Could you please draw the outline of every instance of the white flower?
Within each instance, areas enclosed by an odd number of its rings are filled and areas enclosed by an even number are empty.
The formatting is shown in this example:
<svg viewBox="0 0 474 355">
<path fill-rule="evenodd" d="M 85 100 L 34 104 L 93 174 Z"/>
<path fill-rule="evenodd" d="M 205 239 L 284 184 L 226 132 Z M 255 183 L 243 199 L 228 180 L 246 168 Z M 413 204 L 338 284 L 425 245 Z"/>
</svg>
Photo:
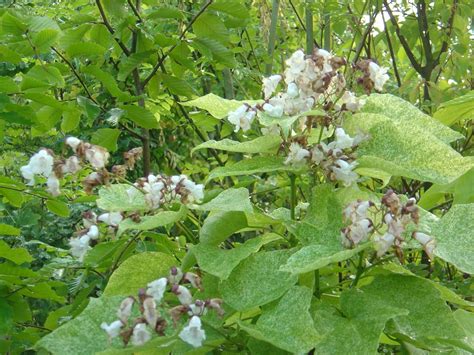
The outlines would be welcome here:
<svg viewBox="0 0 474 355">
<path fill-rule="evenodd" d="M 356 245 L 363 241 L 367 239 L 368 234 L 372 231 L 373 228 L 372 223 L 369 219 L 363 219 L 354 223 L 350 226 L 350 238 L 354 245 Z"/>
<path fill-rule="evenodd" d="M 434 239 L 430 236 L 424 233 L 420 232 L 414 232 L 413 234 L 413 238 L 417 240 L 423 247 L 426 253 L 430 259 L 433 259 L 433 253 L 436 246 L 436 243 Z"/>
<path fill-rule="evenodd" d="M 342 150 L 347 149 L 352 147 L 354 143 L 354 138 L 352 138 L 347 134 L 346 133 L 343 128 L 336 128 L 335 133 L 335 141 L 331 142 L 329 146 L 330 148 L 334 149 L 340 149 Z"/>
<path fill-rule="evenodd" d="M 228 113 L 228 121 L 235 126 L 234 132 L 238 132 L 241 128 L 244 132 L 249 130 L 254 119 L 256 112 L 251 108 L 247 105 L 242 105 L 234 111 Z"/>
<path fill-rule="evenodd" d="M 383 236 L 375 238 L 375 248 L 377 251 L 377 256 L 379 257 L 385 254 L 388 250 L 393 244 L 395 240 L 395 236 L 389 233 L 385 233 Z"/>
<path fill-rule="evenodd" d="M 275 106 L 269 103 L 265 103 L 263 106 L 263 110 L 269 115 L 273 117 L 281 117 L 283 114 L 283 107 L 281 106 Z"/>
<path fill-rule="evenodd" d="M 25 165 L 27 166 L 22 166 L 20 169 L 22 176 L 27 180 L 27 185 L 32 186 L 35 184 L 34 174 L 29 165 Z"/>
<path fill-rule="evenodd" d="M 108 161 L 109 157 L 109 152 L 104 148 L 94 145 L 89 145 L 85 151 L 85 157 L 89 162 L 92 166 L 92 167 L 96 169 L 100 169 L 104 168 Z"/>
<path fill-rule="evenodd" d="M 353 93 L 349 91 L 345 91 L 341 98 L 339 102 L 342 105 L 340 106 L 345 105 L 345 108 L 350 111 L 355 112 L 359 110 L 361 106 L 366 102 L 363 100 L 358 99 Z"/>
<path fill-rule="evenodd" d="M 190 321 L 188 325 L 180 332 L 179 337 L 185 342 L 196 348 L 202 346 L 202 343 L 206 338 L 204 330 L 201 327 L 201 319 L 197 316 L 193 316 Z"/>
<path fill-rule="evenodd" d="M 52 196 L 56 196 L 60 195 L 60 184 L 59 180 L 56 176 L 55 174 L 52 174 L 48 177 L 47 182 L 47 192 L 51 194 Z"/>
<path fill-rule="evenodd" d="M 71 136 L 66 139 L 66 144 L 71 147 L 74 152 L 78 152 L 77 151 L 78 146 L 83 142 L 79 139 Z"/>
<path fill-rule="evenodd" d="M 197 184 L 190 180 L 186 178 L 183 182 L 183 186 L 189 191 L 190 195 L 188 198 L 189 202 L 198 202 L 204 198 L 204 185 L 202 184 Z"/>
<path fill-rule="evenodd" d="M 118 336 L 119 336 L 121 328 L 123 327 L 123 323 L 119 320 L 113 321 L 110 325 L 105 322 L 102 323 L 100 327 L 105 331 L 106 331 L 109 337 L 110 338 L 114 338 Z"/>
<path fill-rule="evenodd" d="M 288 156 L 286 160 L 285 159 L 285 164 L 297 164 L 303 161 L 310 156 L 310 152 L 306 149 L 302 148 L 298 143 L 291 143 Z"/>
<path fill-rule="evenodd" d="M 204 315 L 207 313 L 207 309 L 204 302 L 199 300 L 196 300 L 194 304 L 189 305 L 189 309 L 188 314 L 191 316 L 199 316 Z"/>
<path fill-rule="evenodd" d="M 183 273 L 181 269 L 177 267 L 172 267 L 169 274 L 168 279 L 168 280 L 172 286 L 173 285 L 177 284 L 181 281 L 183 277 Z"/>
<path fill-rule="evenodd" d="M 123 219 L 123 217 L 121 213 L 119 212 L 109 212 L 111 213 L 107 213 L 101 214 L 98 218 L 98 220 L 103 222 L 110 226 L 116 227 Z"/>
<path fill-rule="evenodd" d="M 46 149 L 41 149 L 38 153 L 34 154 L 30 159 L 28 166 L 32 174 L 38 175 L 42 175 L 45 177 L 49 177 L 53 170 L 54 158 Z"/>
<path fill-rule="evenodd" d="M 182 305 L 190 305 L 192 302 L 192 295 L 190 291 L 185 287 L 181 285 L 180 284 L 175 292 L 179 300 Z"/>
<path fill-rule="evenodd" d="M 147 284 L 147 288 L 146 293 L 147 295 L 152 296 L 157 303 L 160 303 L 163 297 L 167 284 L 167 278 L 161 278 Z"/>
<path fill-rule="evenodd" d="M 349 163 L 341 159 L 339 159 L 335 162 L 335 166 L 332 167 L 332 171 L 333 171 L 336 179 L 343 182 L 343 185 L 347 187 L 351 185 L 358 180 L 358 174 L 352 171 L 356 166 L 357 162 Z"/>
<path fill-rule="evenodd" d="M 295 81 L 295 80 L 301 73 L 306 68 L 305 55 L 302 50 L 298 50 L 292 54 L 290 58 L 285 61 L 287 67 L 285 71 L 285 82 L 288 84 Z"/>
<path fill-rule="evenodd" d="M 382 68 L 375 63 L 370 61 L 369 65 L 369 69 L 370 77 L 371 80 L 374 84 L 375 89 L 378 91 L 382 91 L 385 83 L 389 78 L 386 68 Z"/>
<path fill-rule="evenodd" d="M 91 239 L 94 240 L 98 238 L 99 236 L 99 230 L 97 226 L 95 225 L 91 225 L 86 235 Z"/>
<path fill-rule="evenodd" d="M 151 339 L 151 335 L 149 331 L 144 323 L 139 323 L 134 327 L 133 332 L 131 339 L 131 341 L 134 346 L 138 346 L 143 345 Z"/>
<path fill-rule="evenodd" d="M 97 220 L 97 215 L 92 211 L 88 211 L 84 213 L 83 214 L 83 224 L 85 228 L 90 228 L 91 226 L 96 224 Z"/>
<path fill-rule="evenodd" d="M 132 310 L 135 300 L 133 297 L 126 297 L 121 303 L 117 312 L 117 315 L 121 321 L 125 324 L 126 324 L 130 316 L 131 316 Z"/>
<path fill-rule="evenodd" d="M 282 78 L 281 75 L 273 75 L 267 78 L 263 78 L 263 85 L 264 97 L 265 99 L 269 99 L 275 90 Z"/>
<path fill-rule="evenodd" d="M 324 160 L 326 159 L 326 154 L 324 153 L 328 150 L 324 150 L 322 145 L 321 148 L 318 145 L 314 147 L 311 152 L 311 159 L 314 163 L 319 164 Z"/>
<path fill-rule="evenodd" d="M 347 220 L 351 220 L 352 223 L 356 222 L 363 219 L 367 218 L 367 213 L 369 208 L 371 204 L 369 201 L 355 201 L 348 205 L 344 210 L 344 215 Z"/>
<path fill-rule="evenodd" d="M 70 239 L 69 244 L 71 248 L 70 250 L 72 255 L 77 258 L 81 261 L 82 261 L 87 251 L 92 248 L 89 246 L 90 238 L 87 234 L 80 237 Z"/>
<path fill-rule="evenodd" d="M 290 98 L 294 98 L 298 96 L 299 95 L 299 91 L 298 87 L 295 83 L 291 82 L 293 83 L 289 83 L 287 89 L 287 96 Z"/>
</svg>

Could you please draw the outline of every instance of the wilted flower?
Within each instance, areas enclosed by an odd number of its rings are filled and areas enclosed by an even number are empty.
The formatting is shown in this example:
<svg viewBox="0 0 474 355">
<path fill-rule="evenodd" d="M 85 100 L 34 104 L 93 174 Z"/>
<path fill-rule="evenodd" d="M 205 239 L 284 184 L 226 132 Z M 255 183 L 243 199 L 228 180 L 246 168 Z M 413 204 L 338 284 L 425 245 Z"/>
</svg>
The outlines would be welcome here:
<svg viewBox="0 0 474 355">
<path fill-rule="evenodd" d="M 131 341 L 134 346 L 138 346 L 143 345 L 151 339 L 151 335 L 148 329 L 147 328 L 145 323 L 139 323 L 133 328 L 133 332 L 132 334 Z"/>
<path fill-rule="evenodd" d="M 340 149 L 342 150 L 347 149 L 352 147 L 354 143 L 354 138 L 352 138 L 346 133 L 344 129 L 339 127 L 340 128 L 336 128 L 335 133 L 335 141 L 330 144 L 328 148 L 336 149 Z"/>
<path fill-rule="evenodd" d="M 385 254 L 390 248 L 394 243 L 395 239 L 394 235 L 390 233 L 386 233 L 382 236 L 377 236 L 375 239 L 376 245 L 375 243 L 375 248 L 377 251 L 377 256 L 379 257 Z"/>
<path fill-rule="evenodd" d="M 179 337 L 185 342 L 196 348 L 202 346 L 203 341 L 206 339 L 205 333 L 201 326 L 201 319 L 197 316 L 193 316 L 190 321 L 188 325 L 179 333 Z"/>
<path fill-rule="evenodd" d="M 121 303 L 117 312 L 117 315 L 121 321 L 125 324 L 126 324 L 128 320 L 131 315 L 133 306 L 136 300 L 132 297 L 126 297 Z"/>
<path fill-rule="evenodd" d="M 68 137 L 65 142 L 66 142 L 67 145 L 71 147 L 74 152 L 77 152 L 79 146 L 82 142 L 81 140 L 75 137 Z"/>
<path fill-rule="evenodd" d="M 60 193 L 60 184 L 59 180 L 54 173 L 50 175 L 47 180 L 47 192 L 51 194 L 53 196 L 58 196 Z"/>
<path fill-rule="evenodd" d="M 177 296 L 179 300 L 182 305 L 188 305 L 192 304 L 193 301 L 191 292 L 185 287 L 181 285 L 174 285 L 172 289 L 172 290 Z"/>
<path fill-rule="evenodd" d="M 289 153 L 287 159 L 285 160 L 285 164 L 297 164 L 303 161 L 310 156 L 310 152 L 306 149 L 302 148 L 300 144 L 296 143 L 292 143 L 289 149 Z"/>
<path fill-rule="evenodd" d="M 357 166 L 357 162 L 349 163 L 342 159 L 338 159 L 335 164 L 332 168 L 332 170 L 336 179 L 342 182 L 344 186 L 349 186 L 356 182 L 358 178 L 358 174 L 352 170 Z"/>
<path fill-rule="evenodd" d="M 156 312 L 156 305 L 155 301 L 153 297 L 146 297 L 143 302 L 142 307 L 143 305 L 143 315 L 148 324 L 154 329 L 156 327 L 157 319 L 158 321 L 158 316 Z"/>
<path fill-rule="evenodd" d="M 420 232 L 414 232 L 413 234 L 413 238 L 419 242 L 423 247 L 423 248 L 430 259 L 432 260 L 434 255 L 433 253 L 436 246 L 436 243 L 434 239 L 430 236 L 424 233 Z"/>
</svg>

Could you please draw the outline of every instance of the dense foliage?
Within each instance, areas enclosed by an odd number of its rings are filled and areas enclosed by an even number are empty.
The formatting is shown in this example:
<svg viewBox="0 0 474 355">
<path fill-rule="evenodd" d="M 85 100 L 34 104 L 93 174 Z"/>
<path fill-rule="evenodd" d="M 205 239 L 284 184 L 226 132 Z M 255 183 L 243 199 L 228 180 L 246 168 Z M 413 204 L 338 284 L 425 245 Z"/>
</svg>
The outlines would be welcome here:
<svg viewBox="0 0 474 355">
<path fill-rule="evenodd" d="M 317 354 L 430 353 L 470 354 L 474 352 L 474 233 L 473 83 L 472 70 L 472 5 L 467 1 L 395 1 L 209 0 L 205 1 L 99 0 L 0 0 L 0 126 L 1 130 L 0 223 L 0 353 L 107 354 L 160 353 L 313 353 Z"/>
</svg>

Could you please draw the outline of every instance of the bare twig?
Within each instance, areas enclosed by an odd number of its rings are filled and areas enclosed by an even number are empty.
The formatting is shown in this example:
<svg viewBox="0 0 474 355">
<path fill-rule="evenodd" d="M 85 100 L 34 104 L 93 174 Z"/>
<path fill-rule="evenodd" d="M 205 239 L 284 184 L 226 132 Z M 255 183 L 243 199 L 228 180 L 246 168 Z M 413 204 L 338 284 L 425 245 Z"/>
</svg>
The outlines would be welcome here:
<svg viewBox="0 0 474 355">
<path fill-rule="evenodd" d="M 96 0 L 96 4 L 102 19 L 103 23 L 113 37 L 114 39 L 120 47 L 126 56 L 130 56 L 130 52 L 129 50 L 126 46 L 119 38 L 115 36 L 115 31 L 111 25 L 110 24 L 107 18 L 104 10 L 100 0 Z"/>
</svg>

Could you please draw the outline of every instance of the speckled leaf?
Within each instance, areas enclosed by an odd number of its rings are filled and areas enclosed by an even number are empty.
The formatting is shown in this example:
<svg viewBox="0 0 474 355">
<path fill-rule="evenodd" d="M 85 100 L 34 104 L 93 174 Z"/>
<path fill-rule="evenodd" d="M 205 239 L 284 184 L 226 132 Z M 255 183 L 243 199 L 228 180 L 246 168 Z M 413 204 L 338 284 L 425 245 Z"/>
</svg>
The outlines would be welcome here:
<svg viewBox="0 0 474 355">
<path fill-rule="evenodd" d="M 474 118 L 474 91 L 471 91 L 466 94 L 462 96 L 456 97 L 455 99 L 442 103 L 438 108 L 434 115 L 436 119 L 445 124 L 450 126 L 459 121 L 463 121 Z"/>
<path fill-rule="evenodd" d="M 240 245 L 236 245 L 233 249 L 223 249 L 206 244 L 199 244 L 192 247 L 192 251 L 197 260 L 198 264 L 202 270 L 222 279 L 226 279 L 237 265 L 243 260 L 253 253 L 257 252 L 263 245 L 278 239 L 282 237 L 272 233 L 266 235 L 253 238 Z"/>
<path fill-rule="evenodd" d="M 276 153 L 281 143 L 281 137 L 276 135 L 266 135 L 257 138 L 253 140 L 241 142 L 228 139 L 224 139 L 220 141 L 211 140 L 203 143 L 199 145 L 192 149 L 191 153 L 193 153 L 197 150 L 206 148 L 210 148 L 220 150 L 232 152 L 249 153 L 266 153 L 271 152 Z"/>
<path fill-rule="evenodd" d="M 104 291 L 104 296 L 111 296 L 120 295 L 127 296 L 131 295 L 135 296 L 140 288 L 146 287 L 146 284 L 161 277 L 168 275 L 170 268 L 177 265 L 177 261 L 170 255 L 158 252 L 144 252 L 130 257 L 123 262 L 120 266 L 112 275 Z"/>
<path fill-rule="evenodd" d="M 448 145 L 427 132 L 419 132 L 414 128 L 399 128 L 396 123 L 386 120 L 386 116 L 365 113 L 353 116 L 346 127 L 353 127 L 349 132 L 355 133 L 358 127 L 368 131 L 370 138 L 362 143 L 357 151 L 359 168 L 368 168 L 381 170 L 393 176 L 402 176 L 422 181 L 428 181 L 441 184 L 447 184 L 467 172 L 474 164 L 472 160 L 463 157 Z"/>
<path fill-rule="evenodd" d="M 211 93 L 193 100 L 179 103 L 184 106 L 196 107 L 204 110 L 210 113 L 214 117 L 218 119 L 222 119 L 226 117 L 230 111 L 236 110 L 239 107 L 245 102 L 241 101 L 233 100 L 228 100 Z M 247 103 L 252 104 L 257 101 L 244 101 Z"/>
<path fill-rule="evenodd" d="M 474 348 L 474 313 L 472 312 L 468 312 L 464 310 L 458 309 L 453 314 L 455 318 L 458 323 L 465 331 L 467 338 L 467 342 L 470 346 Z"/>
<path fill-rule="evenodd" d="M 437 120 L 424 113 L 407 101 L 399 97 L 389 94 L 372 94 L 366 98 L 365 104 L 361 110 L 363 112 L 379 114 L 384 116 L 407 134 L 426 133 L 433 135 L 445 143 L 449 143 L 463 137 L 460 133 L 448 128 Z"/>
<path fill-rule="evenodd" d="M 464 272 L 474 275 L 474 204 L 461 204 L 453 206 L 449 212 L 441 218 L 439 222 L 433 226 L 432 233 L 436 239 L 437 245 L 435 249 L 435 255 L 451 263 Z"/>
<path fill-rule="evenodd" d="M 87 307 L 79 316 L 61 326 L 38 341 L 35 346 L 36 350 L 44 349 L 51 353 L 60 355 L 65 354 L 89 355 L 107 349 L 109 345 L 108 337 L 105 331 L 100 328 L 100 324 L 105 321 L 110 322 L 116 319 L 116 315 L 118 307 L 123 299 L 122 295 L 113 297 L 92 298 Z"/>
<path fill-rule="evenodd" d="M 461 346 L 465 336 L 463 329 L 458 325 L 448 305 L 441 299 L 439 291 L 428 281 L 418 277 L 397 274 L 377 276 L 372 283 L 357 290 L 351 290 L 346 293 L 349 297 L 353 298 L 351 304 L 344 305 L 344 294 L 341 300 L 345 314 L 376 314 L 390 308 L 406 310 L 407 314 L 394 317 L 386 326 L 385 332 L 405 341 L 420 344 L 433 350 L 449 348 L 454 344 Z M 363 308 L 361 304 L 367 304 Z"/>
<path fill-rule="evenodd" d="M 130 230 L 151 230 L 155 228 L 172 224 L 182 219 L 186 216 L 187 210 L 183 205 L 179 211 L 165 211 L 157 212 L 156 214 L 148 216 L 140 217 L 140 221 L 136 222 L 129 218 L 126 219 L 120 222 L 117 233 L 118 237 L 122 235 L 125 231 Z"/>
<path fill-rule="evenodd" d="M 312 349 L 319 340 L 319 336 L 314 327 L 313 321 L 308 311 L 311 303 L 312 293 L 309 288 L 295 286 L 289 290 L 279 301 L 276 305 L 266 310 L 260 317 L 255 325 L 240 322 L 241 328 L 250 334 L 254 338 L 268 342 L 277 347 L 290 352 L 299 354 L 306 353 Z"/>
<path fill-rule="evenodd" d="M 138 190 L 130 196 L 127 191 L 134 188 L 127 184 L 113 184 L 113 185 L 102 187 L 99 191 L 99 198 L 97 201 L 97 206 L 102 209 L 108 211 L 139 211 L 148 210 L 143 194 Z"/>
<path fill-rule="evenodd" d="M 245 188 L 229 188 L 220 193 L 217 197 L 206 203 L 201 205 L 193 206 L 193 209 L 201 210 L 206 211 L 239 211 L 251 213 L 253 212 L 253 208 L 249 196 L 249 191 Z"/>
<path fill-rule="evenodd" d="M 281 266 L 280 270 L 290 272 L 294 274 L 300 274 L 319 269 L 329 264 L 349 259 L 361 251 L 364 250 L 372 245 L 371 243 L 365 243 L 360 245 L 353 249 L 347 249 L 343 247 L 338 239 L 336 244 L 314 244 L 304 247 L 290 257 L 285 265 Z"/>
<path fill-rule="evenodd" d="M 354 290 L 343 293 L 341 300 L 341 305 L 343 309 L 342 317 L 340 311 L 325 303 L 320 303 L 315 306 L 314 320 L 316 330 L 323 335 L 322 341 L 315 346 L 316 354 L 347 354 L 364 355 L 377 354 L 377 350 L 379 343 L 379 339 L 388 320 L 399 315 L 407 314 L 406 310 L 390 307 L 384 307 L 383 303 L 374 303 L 367 297 L 360 297 L 359 292 Z M 373 305 L 373 311 L 370 309 Z"/>
<path fill-rule="evenodd" d="M 220 287 L 220 291 L 225 303 L 237 310 L 242 311 L 266 304 L 282 296 L 297 280 L 297 276 L 286 272 L 279 271 L 279 267 L 284 264 L 293 251 L 290 250 L 280 250 L 282 251 L 260 252 L 252 255 L 243 261 L 235 268 L 227 279 L 221 282 Z"/>
<path fill-rule="evenodd" d="M 260 156 L 242 160 L 234 164 L 216 168 L 212 170 L 207 179 L 207 181 L 214 179 L 228 176 L 249 175 L 279 171 L 292 171 L 296 169 L 289 165 L 285 165 L 283 157 L 271 156 Z"/>
</svg>

